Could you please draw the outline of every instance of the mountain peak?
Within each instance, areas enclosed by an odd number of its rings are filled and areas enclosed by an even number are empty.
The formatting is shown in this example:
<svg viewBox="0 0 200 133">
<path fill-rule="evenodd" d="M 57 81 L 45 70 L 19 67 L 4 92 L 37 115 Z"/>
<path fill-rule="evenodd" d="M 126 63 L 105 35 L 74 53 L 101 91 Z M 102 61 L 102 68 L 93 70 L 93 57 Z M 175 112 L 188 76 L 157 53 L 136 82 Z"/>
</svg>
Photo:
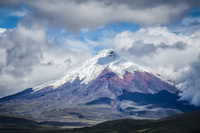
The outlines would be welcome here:
<svg viewBox="0 0 200 133">
<path fill-rule="evenodd" d="M 98 52 L 95 58 L 96 59 L 96 63 L 100 65 L 106 65 L 118 59 L 119 57 L 115 52 L 113 49 L 103 49 L 105 50 L 100 50 L 102 51 Z"/>
<path fill-rule="evenodd" d="M 54 83 L 48 83 L 37 87 L 33 89 L 35 90 L 39 90 L 47 86 L 52 86 L 55 88 L 56 88 L 66 83 L 67 82 L 72 82 L 77 79 L 79 79 L 80 80 L 82 84 L 87 84 L 97 78 L 97 77 L 103 70 L 108 69 L 119 76 L 119 78 L 123 79 L 123 75 L 128 71 L 129 72 L 134 73 L 134 71 L 144 71 L 144 69 L 140 67 L 140 66 L 136 64 L 118 56 L 113 49 L 105 49 L 101 51 L 96 55 L 88 60 L 83 64 L 74 69 L 68 71 L 66 75 L 61 79 L 55 80 L 57 81 L 51 81 Z"/>
<path fill-rule="evenodd" d="M 102 50 L 96 54 L 98 55 L 102 55 L 104 57 L 116 57 L 117 56 L 116 52 L 112 49 L 104 49 Z"/>
</svg>

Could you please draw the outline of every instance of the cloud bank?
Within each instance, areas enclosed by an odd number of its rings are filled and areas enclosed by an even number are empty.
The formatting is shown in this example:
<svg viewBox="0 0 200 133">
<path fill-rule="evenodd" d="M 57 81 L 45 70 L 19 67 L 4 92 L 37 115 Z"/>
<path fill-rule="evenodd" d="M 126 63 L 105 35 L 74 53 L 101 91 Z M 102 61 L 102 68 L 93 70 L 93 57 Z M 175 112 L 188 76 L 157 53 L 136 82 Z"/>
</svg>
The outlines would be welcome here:
<svg viewBox="0 0 200 133">
<path fill-rule="evenodd" d="M 142 25 L 146 25 L 165 24 L 178 19 L 184 16 L 187 12 L 200 3 L 200 2 L 196 1 L 186 0 L 168 0 L 167 2 L 164 0 L 149 1 L 143 0 L 137 1 L 139 0 L 109 0 L 111 1 L 103 0 L 85 0 L 81 1 L 77 0 L 60 0 L 59 2 L 56 0 L 41 0 L 43 1 L 36 0 L 32 1 L 22 0 L 11 1 L 13 0 L 9 0 L 5 1 L 1 1 L 0 4 L 9 7 L 19 7 L 20 4 L 24 4 L 27 5 L 30 11 L 24 18 L 23 23 L 36 23 L 39 25 L 54 27 L 56 28 L 61 27 L 71 31 L 77 33 L 83 28 L 87 28 L 92 29 L 100 27 L 112 22 L 127 22 L 138 23 Z"/>
<path fill-rule="evenodd" d="M 183 74 L 185 75 L 181 77 L 179 82 L 180 82 L 177 87 L 181 90 L 183 91 L 179 94 L 182 97 L 180 98 L 188 101 L 190 101 L 190 103 L 196 105 L 196 106 L 200 106 L 200 74 L 199 76 L 200 70 L 200 55 L 197 61 L 192 63 L 190 66 L 190 68 Z"/>
<path fill-rule="evenodd" d="M 174 85 L 176 85 L 183 92 L 180 93 L 181 99 L 187 100 L 191 102 L 191 104 L 200 105 L 199 84 L 199 69 L 200 63 L 199 58 L 200 50 L 199 46 L 200 38 L 200 32 L 198 31 L 191 35 L 184 35 L 172 33 L 165 27 L 156 27 L 152 28 L 143 28 L 136 32 L 127 31 L 120 33 L 115 37 L 114 42 L 114 48 L 120 53 L 136 63 L 141 65 L 152 73 L 161 75 L 164 80 L 172 80 Z"/>
<path fill-rule="evenodd" d="M 1 58 L 0 63 L 0 97 L 20 91 L 30 87 L 33 87 L 44 83 L 59 77 L 63 75 L 70 68 L 82 62 L 91 56 L 92 50 L 85 44 L 76 40 L 64 37 L 63 40 L 62 45 L 60 45 L 54 41 L 52 42 L 47 39 L 47 35 L 45 30 L 36 26 L 29 28 L 20 25 L 12 30 L 0 29 L 0 54 Z"/>
</svg>

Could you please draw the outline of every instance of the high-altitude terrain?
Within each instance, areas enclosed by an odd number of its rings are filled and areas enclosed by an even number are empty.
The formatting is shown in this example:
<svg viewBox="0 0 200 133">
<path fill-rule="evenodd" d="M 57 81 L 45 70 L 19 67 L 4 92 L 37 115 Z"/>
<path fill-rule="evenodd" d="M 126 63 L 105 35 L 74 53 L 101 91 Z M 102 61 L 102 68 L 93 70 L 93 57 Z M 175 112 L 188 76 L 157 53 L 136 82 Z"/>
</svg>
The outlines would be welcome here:
<svg viewBox="0 0 200 133">
<path fill-rule="evenodd" d="M 190 105 L 185 101 L 179 101 L 179 96 L 178 95 L 179 91 L 176 87 L 169 84 L 138 65 L 116 54 L 114 50 L 101 50 L 97 55 L 87 61 L 83 64 L 76 68 L 69 70 L 63 78 L 54 80 L 37 87 L 30 88 L 16 94 L 9 96 L 0 99 L 0 113 L 3 113 L 21 115 L 31 117 L 40 121 L 51 121 L 68 122 L 81 123 L 80 125 L 94 124 L 109 120 L 129 118 L 138 119 L 148 119 L 152 118 L 154 119 L 161 118 L 178 113 L 191 111 L 200 109 L 191 105 Z"/>
</svg>

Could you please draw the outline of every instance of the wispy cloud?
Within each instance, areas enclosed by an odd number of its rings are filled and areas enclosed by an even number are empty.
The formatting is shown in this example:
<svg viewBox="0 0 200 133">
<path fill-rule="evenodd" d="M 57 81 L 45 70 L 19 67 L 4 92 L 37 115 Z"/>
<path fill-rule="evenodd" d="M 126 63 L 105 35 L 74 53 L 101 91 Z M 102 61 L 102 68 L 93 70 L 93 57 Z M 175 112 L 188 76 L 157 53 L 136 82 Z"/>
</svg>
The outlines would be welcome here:
<svg viewBox="0 0 200 133">
<path fill-rule="evenodd" d="M 14 93 L 29 87 L 33 87 L 37 85 L 41 84 L 58 77 L 62 75 L 70 68 L 82 62 L 91 56 L 92 50 L 85 44 L 74 39 L 64 38 L 63 39 L 62 45 L 63 46 L 59 47 L 55 44 L 49 44 L 52 42 L 48 42 L 47 37 L 46 31 L 42 28 L 36 26 L 28 28 L 21 25 L 11 30 L 6 30 L 2 29 L 3 32 L 0 37 L 0 54 L 1 58 L 0 63 L 0 97 L 3 96 Z"/>
</svg>

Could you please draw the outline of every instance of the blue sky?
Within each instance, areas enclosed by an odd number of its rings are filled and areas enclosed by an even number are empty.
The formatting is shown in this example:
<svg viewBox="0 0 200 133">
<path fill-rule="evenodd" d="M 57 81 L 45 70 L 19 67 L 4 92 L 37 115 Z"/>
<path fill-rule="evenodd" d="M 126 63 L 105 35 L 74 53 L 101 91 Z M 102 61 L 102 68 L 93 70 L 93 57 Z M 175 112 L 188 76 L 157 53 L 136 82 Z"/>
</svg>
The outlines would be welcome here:
<svg viewBox="0 0 200 133">
<path fill-rule="evenodd" d="M 200 51 L 200 1 L 182 0 L 157 0 L 153 1 L 141 0 L 140 1 L 134 0 L 112 0 L 108 1 L 90 0 L 62 0 L 58 1 L 54 0 L 45 0 L 41 1 L 37 0 L 7 0 L 5 1 L 0 1 L 0 54 L 1 58 L 0 63 L 0 97 L 15 93 L 24 89 L 42 84 L 52 79 L 62 77 L 65 72 L 79 65 L 89 58 L 93 56 L 99 51 L 106 48 L 111 48 L 121 55 L 144 67 L 155 74 L 160 73 L 163 80 L 173 80 L 178 88 L 184 92 L 179 95 L 185 99 L 196 105 L 200 105 L 200 85 L 198 81 L 200 76 L 196 75 L 199 71 L 196 66 L 200 63 L 199 59 Z M 187 77 L 191 77 L 189 80 Z M 188 86 L 186 89 L 184 86 Z"/>
</svg>

